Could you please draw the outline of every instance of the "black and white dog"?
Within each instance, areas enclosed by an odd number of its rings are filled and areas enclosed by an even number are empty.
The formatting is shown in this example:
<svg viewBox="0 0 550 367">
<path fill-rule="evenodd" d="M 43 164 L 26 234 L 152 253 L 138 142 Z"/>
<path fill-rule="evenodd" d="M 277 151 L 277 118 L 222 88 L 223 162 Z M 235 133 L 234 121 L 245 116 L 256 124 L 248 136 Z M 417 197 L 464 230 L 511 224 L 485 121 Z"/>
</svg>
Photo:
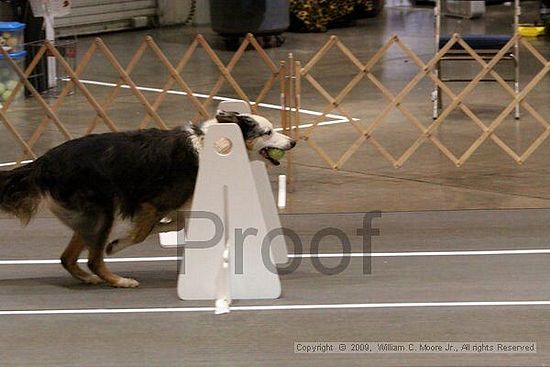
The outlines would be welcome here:
<svg viewBox="0 0 550 367">
<path fill-rule="evenodd" d="M 214 119 L 206 121 L 200 126 L 189 125 L 171 130 L 152 129 L 137 131 L 91 135 L 69 141 L 52 149 L 32 163 L 9 171 L 0 172 L 0 209 L 16 216 L 26 225 L 38 209 L 41 202 L 46 202 L 52 213 L 75 232 L 61 257 L 62 266 L 74 277 L 86 283 L 96 284 L 104 281 L 114 287 L 136 287 L 140 284 L 134 279 L 120 277 L 109 270 L 104 263 L 104 252 L 113 253 L 131 245 L 143 242 L 165 216 L 189 202 L 193 194 L 199 163 L 199 154 L 204 136 L 209 126 L 215 123 L 236 123 L 240 128 L 250 154 L 258 154 L 276 166 L 280 163 L 268 155 L 268 149 L 275 148 L 285 151 L 293 148 L 296 143 L 293 139 L 273 131 L 273 125 L 266 119 L 258 115 L 229 112 L 219 112 Z M 116 216 L 131 220 L 132 226 L 126 237 L 107 243 Z M 92 273 L 83 270 L 76 262 L 79 256 L 84 249 L 89 251 L 88 266 Z"/>
</svg>

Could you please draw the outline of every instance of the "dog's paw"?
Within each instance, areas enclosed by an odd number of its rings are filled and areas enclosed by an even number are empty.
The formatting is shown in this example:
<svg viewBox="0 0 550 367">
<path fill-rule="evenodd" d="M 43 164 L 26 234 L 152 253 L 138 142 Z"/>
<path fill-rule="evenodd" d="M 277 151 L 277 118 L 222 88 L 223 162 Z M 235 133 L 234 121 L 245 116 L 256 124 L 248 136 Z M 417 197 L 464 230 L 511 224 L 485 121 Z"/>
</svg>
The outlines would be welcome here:
<svg viewBox="0 0 550 367">
<path fill-rule="evenodd" d="M 120 239 L 115 239 L 108 244 L 105 249 L 106 254 L 109 255 L 114 254 L 112 253 L 116 252 L 116 246 L 120 241 Z"/>
<path fill-rule="evenodd" d="M 81 278 L 81 281 L 86 284 L 95 285 L 105 282 L 98 276 L 96 275 L 90 275 L 83 278 Z"/>
<path fill-rule="evenodd" d="M 115 282 L 116 283 L 110 284 L 114 287 L 121 288 L 135 288 L 139 286 L 139 282 L 137 280 L 130 278 L 120 278 L 120 279 Z"/>
</svg>

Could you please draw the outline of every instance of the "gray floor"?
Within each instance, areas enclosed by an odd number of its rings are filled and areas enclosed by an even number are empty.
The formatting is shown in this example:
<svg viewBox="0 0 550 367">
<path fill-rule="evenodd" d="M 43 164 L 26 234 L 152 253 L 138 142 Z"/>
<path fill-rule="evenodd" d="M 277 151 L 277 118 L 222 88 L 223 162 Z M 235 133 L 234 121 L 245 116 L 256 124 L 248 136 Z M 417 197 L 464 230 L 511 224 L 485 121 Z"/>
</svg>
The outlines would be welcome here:
<svg viewBox="0 0 550 367">
<path fill-rule="evenodd" d="M 59 265 L 0 265 L 1 311 L 92 309 L 89 315 L 0 315 L 0 325 L 3 331 L 0 341 L 3 365 L 191 365 L 276 365 L 471 366 L 543 366 L 550 358 L 549 305 L 432 307 L 396 308 L 407 303 L 543 301 L 550 300 L 548 267 L 550 259 L 547 254 L 530 254 L 392 257 L 388 254 L 365 259 L 371 271 L 364 271 L 363 257 L 353 258 L 341 273 L 327 276 L 313 266 L 311 259 L 303 259 L 295 271 L 281 276 L 283 296 L 276 301 L 234 301 L 237 311 L 218 317 L 209 309 L 194 312 L 144 312 L 138 310 L 125 314 L 96 314 L 102 310 L 120 309 L 212 307 L 212 302 L 180 301 L 176 295 L 177 261 L 111 263 L 109 267 L 122 274 L 135 277 L 141 282 L 140 288 L 131 290 L 112 289 L 105 286 L 85 286 L 70 278 Z M 372 253 L 440 252 L 550 249 L 547 244 L 550 209 L 500 210 L 382 213 L 382 217 L 373 221 L 373 228 L 380 228 L 380 235 L 372 238 Z M 447 341 L 498 342 L 506 341 L 537 342 L 538 353 L 530 355 L 417 355 L 413 354 L 299 355 L 293 353 L 294 341 L 364 341 L 383 342 Z M 18 226 L 13 220 L 2 220 L 3 235 L 0 258 L 18 260 L 56 259 L 68 238 L 69 232 L 51 218 L 37 219 L 27 230 L 6 230 Z M 310 245 L 313 233 L 330 226 L 341 230 L 349 236 L 352 252 L 359 253 L 369 250 L 355 232 L 363 224 L 363 213 L 284 215 L 282 224 L 295 231 L 303 242 L 302 250 L 290 244 L 290 253 L 312 253 Z M 241 306 L 336 305 L 379 304 L 376 308 L 360 309 L 276 310 L 238 311 Z M 125 257 L 176 256 L 176 250 L 162 250 L 153 237 L 146 243 L 119 255 Z M 338 253 L 342 248 L 335 239 L 326 237 L 321 243 L 319 253 Z M 336 267 L 342 258 L 322 259 L 325 268 Z"/>
<path fill-rule="evenodd" d="M 303 246 L 288 245 L 291 253 L 309 254 L 313 235 L 322 228 L 337 227 L 350 238 L 352 252 L 368 251 L 356 233 L 366 211 L 382 210 L 382 217 L 374 222 L 381 234 L 372 239 L 373 253 L 403 252 L 402 256 L 377 256 L 370 258 L 371 272 L 364 275 L 364 257 L 353 257 L 343 272 L 330 276 L 320 273 L 309 259 L 303 259 L 295 272 L 281 275 L 283 296 L 275 301 L 235 301 L 235 312 L 217 317 L 208 309 L 213 303 L 180 301 L 176 295 L 177 261 L 110 263 L 111 269 L 141 281 L 139 289 L 123 290 L 77 284 L 58 264 L 31 264 L 5 265 L 4 260 L 58 259 L 71 234 L 46 212 L 24 229 L 3 214 L 0 218 L 0 359 L 2 366 L 121 366 L 178 366 L 182 365 L 251 366 L 301 365 L 306 366 L 545 366 L 550 362 L 549 305 L 498 306 L 478 305 L 450 306 L 448 302 L 477 302 L 550 301 L 549 244 L 550 196 L 547 159 L 549 144 L 544 144 L 525 165 L 518 166 L 489 141 L 463 168 L 458 169 L 427 144 L 400 171 L 393 168 L 370 148 L 363 148 L 339 173 L 331 170 L 303 143 L 296 148 L 296 187 L 282 218 L 283 224 L 299 233 Z M 426 61 L 431 57 L 433 41 L 432 10 L 429 6 L 410 7 L 406 1 L 389 1 L 383 16 L 359 21 L 355 27 L 332 30 L 365 61 L 395 33 Z M 300 341 L 372 341 L 376 342 L 453 341 L 506 341 L 537 342 L 538 353 L 532 355 L 338 354 L 316 355 L 293 354 L 293 344 Z M 220 41 L 210 30 L 175 27 L 105 35 L 105 41 L 124 65 L 146 35 L 151 34 L 174 63 L 197 32 L 204 33 L 226 63 L 233 53 L 219 50 Z M 305 63 L 328 38 L 328 34 L 288 34 L 284 46 L 266 51 L 275 60 L 283 60 L 289 52 Z M 484 18 L 471 22 L 446 20 L 449 31 L 507 32 L 510 7 L 496 5 Z M 398 51 L 392 51 L 374 71 L 386 85 L 398 91 L 416 72 Z M 437 134 L 458 151 L 464 150 L 481 133 L 472 122 L 457 114 Z M 399 114 L 394 114 L 377 137 L 395 152 L 401 151 L 418 135 Z M 219 75 L 202 53 L 197 55 L 182 74 L 196 92 L 207 93 Z M 345 106 L 353 115 L 369 121 L 385 99 L 366 84 L 351 95 Z M 497 134 L 520 151 L 541 131 L 527 114 L 520 122 L 508 121 Z M 94 115 L 78 92 L 61 108 L 60 115 L 75 135 L 80 135 Z M 124 91 L 110 113 L 122 128 L 133 128 L 144 114 L 133 96 Z M 344 61 L 336 56 L 316 70 L 319 80 L 334 93 L 355 74 L 353 69 L 339 70 Z M 168 74 L 149 53 L 132 76 L 140 86 L 161 87 Z M 476 113 L 489 121 L 505 104 L 487 84 L 468 102 Z M 314 136 L 334 157 L 339 155 L 353 136 L 345 127 L 325 127 Z M 256 74 L 254 54 L 248 53 L 235 70 L 235 77 L 247 91 L 259 91 L 266 70 Z M 192 117 L 188 102 L 182 96 L 169 96 L 159 113 L 171 126 Z M 41 116 L 32 101 L 25 101 L 9 113 L 27 138 Z M 430 122 L 430 83 L 424 83 L 405 103 L 426 123 Z M 176 250 L 161 249 L 155 237 L 120 254 L 124 257 L 177 256 Z M 83 75 L 83 79 L 116 83 L 116 72 L 97 56 Z M 548 117 L 550 86 L 548 74 L 529 101 Z M 262 310 L 260 306 L 337 305 L 370 305 L 376 308 L 321 308 L 317 310 Z M 0 162 L 10 162 L 18 155 L 6 133 L 0 133 Z M 38 145 L 39 153 L 63 141 L 51 125 Z M 16 315 L 11 311 L 66 310 L 91 310 L 91 314 Z M 304 87 L 303 106 L 317 111 L 323 108 L 322 100 Z M 321 241 L 320 253 L 338 253 L 342 250 L 333 237 Z M 537 62 L 526 56 L 522 60 L 522 78 L 532 77 Z M 92 313 L 115 309 L 148 309 L 175 308 L 168 312 Z M 530 41 L 549 59 L 550 43 L 542 38 Z M 524 2 L 524 17 L 528 21 L 536 15 L 536 2 Z M 95 96 L 103 98 L 111 89 L 107 87 L 89 86 Z M 450 256 L 404 256 L 416 252 L 449 252 Z M 439 307 L 396 307 L 414 303 L 443 302 Z M 94 38 L 81 38 L 77 47 L 82 54 Z M 327 267 L 334 267 L 343 259 L 337 257 L 322 260 Z M 272 180 L 285 171 L 285 165 L 269 170 Z M 480 254 L 475 251 L 516 251 L 511 254 Z M 224 86 L 219 95 L 235 97 L 235 92 Z M 277 112 L 266 109 L 261 112 L 278 121 Z M 268 97 L 268 102 L 278 103 L 277 90 Z M 237 310 L 246 305 L 259 306 L 260 310 Z M 532 249 L 543 250 L 537 254 L 516 253 Z M 197 306 L 197 312 L 175 312 Z M 456 256 L 458 251 L 474 251 L 469 255 Z M 152 101 L 155 93 L 144 94 Z"/>
</svg>

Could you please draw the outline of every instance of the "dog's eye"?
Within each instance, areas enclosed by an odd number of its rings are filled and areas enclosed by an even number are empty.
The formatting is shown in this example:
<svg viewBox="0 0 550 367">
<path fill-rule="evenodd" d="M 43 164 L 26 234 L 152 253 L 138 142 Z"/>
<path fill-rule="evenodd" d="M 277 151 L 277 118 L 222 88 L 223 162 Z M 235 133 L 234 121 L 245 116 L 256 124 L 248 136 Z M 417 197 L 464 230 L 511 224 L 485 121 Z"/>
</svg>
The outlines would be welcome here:
<svg viewBox="0 0 550 367">
<path fill-rule="evenodd" d="M 272 131 L 270 131 L 272 130 L 268 131 L 264 134 L 269 136 L 272 135 Z"/>
</svg>

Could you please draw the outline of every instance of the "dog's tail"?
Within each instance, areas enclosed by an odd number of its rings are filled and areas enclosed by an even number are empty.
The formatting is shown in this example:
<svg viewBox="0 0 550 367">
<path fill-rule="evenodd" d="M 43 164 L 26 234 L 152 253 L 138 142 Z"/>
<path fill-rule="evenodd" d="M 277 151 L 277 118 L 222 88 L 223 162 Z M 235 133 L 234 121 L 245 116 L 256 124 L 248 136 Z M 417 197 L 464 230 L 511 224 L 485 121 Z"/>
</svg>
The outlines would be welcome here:
<svg viewBox="0 0 550 367">
<path fill-rule="evenodd" d="M 36 212 L 42 199 L 42 195 L 41 191 L 35 182 L 33 171 L 33 163 L 9 171 L 0 171 L 0 209 L 13 215 L 20 219 L 23 224 L 27 224 Z"/>
</svg>

